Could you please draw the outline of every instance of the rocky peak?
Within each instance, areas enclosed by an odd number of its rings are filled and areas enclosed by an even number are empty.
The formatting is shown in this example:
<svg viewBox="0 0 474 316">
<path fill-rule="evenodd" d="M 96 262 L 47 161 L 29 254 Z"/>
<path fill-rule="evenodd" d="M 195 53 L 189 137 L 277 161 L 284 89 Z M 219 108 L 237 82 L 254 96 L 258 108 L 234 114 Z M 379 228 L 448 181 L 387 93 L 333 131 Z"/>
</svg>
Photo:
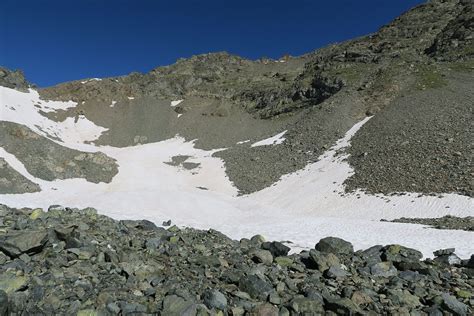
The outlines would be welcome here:
<svg viewBox="0 0 474 316">
<path fill-rule="evenodd" d="M 3 67 L 0 67 L 0 86 L 2 86 L 22 91 L 26 91 L 30 86 L 30 85 L 26 80 L 22 71 L 21 70 L 17 70 L 13 71 Z"/>
</svg>

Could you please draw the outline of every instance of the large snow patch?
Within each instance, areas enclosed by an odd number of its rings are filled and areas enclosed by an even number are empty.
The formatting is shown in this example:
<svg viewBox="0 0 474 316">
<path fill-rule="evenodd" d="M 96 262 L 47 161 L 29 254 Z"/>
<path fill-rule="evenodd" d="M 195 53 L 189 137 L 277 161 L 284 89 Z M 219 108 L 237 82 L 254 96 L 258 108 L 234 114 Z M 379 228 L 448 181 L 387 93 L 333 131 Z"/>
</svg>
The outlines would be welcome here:
<svg viewBox="0 0 474 316">
<path fill-rule="evenodd" d="M 473 252 L 474 236 L 473 232 L 437 230 L 420 225 L 380 222 L 380 219 L 391 219 L 401 217 L 435 217 L 447 215 L 468 216 L 474 213 L 473 199 L 449 193 L 442 198 L 429 196 L 419 197 L 415 194 L 391 197 L 367 195 L 362 192 L 343 194 L 343 181 L 354 172 L 342 156 L 336 156 L 336 150 L 349 145 L 350 139 L 369 118 L 355 125 L 337 144 L 322 156 L 320 160 L 295 173 L 284 176 L 275 185 L 258 192 L 242 197 L 237 196 L 237 191 L 226 175 L 223 160 L 211 156 L 215 152 L 196 149 L 193 142 L 187 142 L 178 136 L 161 142 L 124 148 L 117 148 L 83 143 L 96 139 L 105 129 L 83 118 L 76 122 L 71 118 L 61 122 L 55 122 L 42 115 L 34 105 L 40 101 L 36 92 L 24 93 L 0 87 L 0 120 L 12 121 L 26 125 L 41 135 L 60 139 L 59 143 L 68 147 L 90 152 L 101 151 L 117 160 L 119 171 L 111 183 L 94 184 L 81 179 L 56 180 L 49 182 L 33 177 L 13 155 L 0 149 L 0 155 L 16 170 L 41 186 L 41 192 L 18 195 L 0 195 L 0 203 L 18 207 L 47 207 L 53 203 L 80 208 L 91 206 L 105 214 L 118 219 L 148 219 L 158 223 L 171 218 L 176 224 L 204 228 L 215 228 L 234 238 L 249 237 L 254 234 L 260 233 L 273 240 L 292 240 L 294 250 L 311 247 L 321 238 L 328 236 L 337 236 L 350 241 L 358 248 L 366 248 L 378 244 L 398 243 L 421 250 L 425 256 L 432 256 L 432 251 L 441 248 L 454 247 L 460 256 L 467 257 Z M 174 155 L 190 156 L 187 162 L 199 163 L 199 167 L 191 170 L 167 164 Z M 48 102 L 50 108 L 61 109 L 72 106 L 72 102 L 54 105 Z M 274 139 L 281 140 L 283 135 L 279 135 Z"/>
</svg>

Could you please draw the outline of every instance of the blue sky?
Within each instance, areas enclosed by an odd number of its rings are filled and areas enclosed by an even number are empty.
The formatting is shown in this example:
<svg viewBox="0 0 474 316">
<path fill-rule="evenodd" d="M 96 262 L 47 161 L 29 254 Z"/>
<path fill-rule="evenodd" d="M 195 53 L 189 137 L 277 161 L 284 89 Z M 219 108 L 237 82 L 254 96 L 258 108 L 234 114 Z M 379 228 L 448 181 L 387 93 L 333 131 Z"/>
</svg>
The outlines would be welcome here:
<svg viewBox="0 0 474 316">
<path fill-rule="evenodd" d="M 61 82 L 89 77 L 104 77 L 128 74 L 133 71 L 146 72 L 158 66 L 174 63 L 178 58 L 207 52 L 224 51 L 253 59 L 265 56 L 277 58 L 285 54 L 299 55 L 329 44 L 374 32 L 380 27 L 410 8 L 425 1 L 417 0 L 382 1 L 378 0 L 337 0 L 327 1 L 305 0 L 282 1 L 276 0 L 207 1 L 113 0 L 0 0 L 0 65 L 15 69 L 22 69 L 29 80 L 41 86 L 49 86 Z"/>
</svg>

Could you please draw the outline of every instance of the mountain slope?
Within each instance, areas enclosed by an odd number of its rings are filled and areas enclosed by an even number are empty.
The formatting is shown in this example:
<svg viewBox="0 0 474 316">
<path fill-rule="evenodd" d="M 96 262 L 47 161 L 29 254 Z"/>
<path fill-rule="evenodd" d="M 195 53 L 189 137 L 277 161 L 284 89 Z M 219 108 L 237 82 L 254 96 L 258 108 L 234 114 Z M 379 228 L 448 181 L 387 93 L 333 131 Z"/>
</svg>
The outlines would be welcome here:
<svg viewBox="0 0 474 316">
<path fill-rule="evenodd" d="M 472 162 L 473 57 L 469 49 L 472 45 L 472 2 L 451 0 L 429 2 L 411 10 L 374 34 L 324 48 L 303 56 L 251 61 L 224 53 L 199 55 L 147 73 L 112 78 L 79 80 L 44 89 L 35 89 L 17 72 L 2 70 L 0 92 L 0 158 L 6 162 L 0 172 L 0 202 L 13 207 L 47 207 L 52 204 L 81 208 L 92 206 L 117 219 L 145 218 L 158 223 L 171 218 L 177 225 L 219 229 L 233 238 L 262 233 L 272 239 L 291 240 L 293 249 L 307 249 L 318 238 L 334 236 L 350 240 L 358 250 L 377 244 L 401 243 L 419 249 L 426 256 L 447 245 L 456 247 L 459 255 L 466 257 L 472 253 L 472 243 L 466 232 L 426 230 L 422 225 L 380 222 L 400 218 L 426 218 L 473 215 Z M 20 182 L 13 187 L 9 186 L 13 177 Z"/>
<path fill-rule="evenodd" d="M 241 193 L 251 193 L 269 186 L 285 174 L 297 171 L 309 162 L 313 162 L 352 126 L 364 116 L 378 113 L 403 112 L 403 100 L 420 99 L 419 90 L 446 89 L 445 83 L 455 87 L 465 81 L 472 82 L 473 52 L 473 20 L 472 1 L 439 1 L 435 0 L 414 8 L 374 34 L 339 44 L 333 45 L 300 57 L 285 57 L 279 60 L 264 60 L 252 61 L 224 53 L 205 54 L 182 60 L 173 65 L 157 68 L 146 74 L 135 73 L 122 77 L 76 81 L 40 90 L 42 98 L 78 102 L 78 106 L 50 117 L 59 121 L 80 114 L 95 123 L 108 129 L 96 143 L 123 147 L 135 144 L 137 138 L 142 143 L 156 142 L 179 134 L 188 139 L 197 139 L 196 146 L 205 149 L 225 147 L 229 149 L 215 155 L 224 159 L 229 177 Z M 459 174 L 456 156 L 443 156 L 443 166 L 448 174 L 454 173 L 456 185 L 451 185 L 449 177 L 438 178 L 430 176 L 431 171 L 421 168 L 414 173 L 405 168 L 406 161 L 417 159 L 413 150 L 406 151 L 403 158 L 398 159 L 393 148 L 384 148 L 385 153 L 392 157 L 390 164 L 394 170 L 399 170 L 399 185 L 390 185 L 391 179 L 384 177 L 368 186 L 367 181 L 354 180 L 352 189 L 358 188 L 387 193 L 404 192 L 436 193 L 451 192 L 472 195 L 472 185 L 468 176 Z M 441 122 L 448 119 L 442 105 L 429 107 L 440 99 L 427 92 L 421 97 L 428 107 L 416 114 L 417 119 L 423 121 L 423 115 L 431 115 Z M 236 147 L 238 141 L 263 139 L 287 130 L 282 145 L 253 148 L 244 144 Z M 455 108 L 459 116 L 466 117 L 470 116 L 470 104 L 453 98 L 445 100 L 446 106 Z M 422 125 L 413 124 L 412 129 L 399 142 L 418 142 L 412 135 L 423 135 Z M 378 132 L 388 134 L 402 128 L 398 121 L 392 121 L 393 126 L 381 126 L 383 130 L 371 131 L 373 138 Z M 361 178 L 369 178 L 372 174 L 360 163 L 350 160 Z M 459 120 L 452 128 L 452 133 L 469 130 L 469 120 Z M 386 159 L 382 156 L 371 156 L 371 165 L 383 166 Z M 445 139 L 430 139 L 431 147 L 445 146 Z M 427 161 L 438 161 L 437 151 L 428 151 Z M 184 99 L 178 106 L 171 108 L 167 105 L 170 101 Z M 411 185 L 425 181 L 426 185 Z"/>
</svg>

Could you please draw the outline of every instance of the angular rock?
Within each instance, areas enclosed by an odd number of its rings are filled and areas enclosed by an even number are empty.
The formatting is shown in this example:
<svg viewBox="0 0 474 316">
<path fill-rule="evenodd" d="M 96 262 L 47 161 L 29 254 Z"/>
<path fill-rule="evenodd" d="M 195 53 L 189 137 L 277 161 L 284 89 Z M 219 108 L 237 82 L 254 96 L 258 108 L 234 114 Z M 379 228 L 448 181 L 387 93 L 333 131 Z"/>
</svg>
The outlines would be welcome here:
<svg viewBox="0 0 474 316">
<path fill-rule="evenodd" d="M 322 239 L 316 244 L 315 249 L 319 251 L 327 253 L 342 254 L 352 254 L 354 251 L 353 245 L 351 243 L 344 240 L 340 238 L 334 237 L 327 237 Z"/>
<path fill-rule="evenodd" d="M 388 297 L 392 302 L 394 305 L 399 306 L 409 306 L 410 308 L 414 308 L 420 306 L 421 304 L 419 298 L 416 296 L 411 294 L 409 291 L 405 290 L 397 289 L 393 289 L 395 290 L 389 290 L 387 291 Z"/>
<path fill-rule="evenodd" d="M 359 308 L 354 302 L 347 298 L 333 299 L 329 299 L 325 300 L 325 308 L 328 310 L 335 312 L 336 314 L 343 315 L 355 315 L 361 312 Z"/>
<path fill-rule="evenodd" d="M 261 316 L 279 316 L 279 309 L 273 305 L 268 303 L 264 303 L 255 307 L 250 313 L 250 315 Z"/>
<path fill-rule="evenodd" d="M 453 296 L 447 293 L 443 293 L 441 296 L 442 300 L 441 308 L 446 311 L 455 315 L 467 315 L 469 309 L 467 305 L 459 301 Z"/>
<path fill-rule="evenodd" d="M 324 272 L 324 276 L 327 278 L 337 279 L 341 279 L 346 277 L 350 274 L 348 272 L 343 269 L 342 268 L 340 265 L 334 265 L 336 266 L 331 266 L 329 269 Z"/>
<path fill-rule="evenodd" d="M 249 254 L 254 262 L 266 264 L 264 265 L 271 265 L 273 261 L 273 257 L 271 252 L 268 250 L 261 249 L 257 249 L 255 250 L 250 252 Z"/>
<path fill-rule="evenodd" d="M 266 300 L 269 294 L 274 291 L 273 287 L 265 281 L 254 275 L 243 276 L 239 281 L 239 289 L 249 294 L 253 298 L 257 299 Z"/>
<path fill-rule="evenodd" d="M 279 242 L 275 241 L 273 242 L 265 242 L 262 244 L 262 248 L 271 252 L 274 257 L 285 256 L 287 256 L 290 250 L 290 248 Z"/>
<path fill-rule="evenodd" d="M 0 316 L 4 316 L 8 315 L 9 300 L 8 297 L 7 293 L 3 290 L 0 290 Z"/>
<path fill-rule="evenodd" d="M 217 290 L 213 289 L 214 290 L 206 290 L 203 295 L 203 301 L 206 306 L 210 309 L 216 308 L 217 309 L 221 310 L 225 310 L 227 306 L 227 299 L 222 293 Z"/>
<path fill-rule="evenodd" d="M 459 258 L 456 254 L 452 253 L 450 254 L 440 255 L 434 259 L 434 262 L 446 265 L 460 265 L 462 262 L 461 258 Z"/>
<path fill-rule="evenodd" d="M 352 293 L 351 300 L 358 306 L 365 306 L 373 302 L 373 300 L 370 296 L 365 293 L 361 291 L 356 291 Z"/>
<path fill-rule="evenodd" d="M 153 222 L 146 220 L 122 220 L 121 223 L 127 227 L 132 228 L 148 231 L 158 230 L 158 228 Z"/>
<path fill-rule="evenodd" d="M 188 315 L 196 315 L 197 308 L 195 303 L 184 299 L 176 295 L 169 295 L 164 298 L 163 303 L 163 307 L 162 314 L 165 315 L 175 316 Z"/>
<path fill-rule="evenodd" d="M 250 240 L 253 243 L 260 245 L 265 242 L 266 242 L 265 237 L 264 237 L 261 235 L 255 235 L 251 237 Z"/>
<path fill-rule="evenodd" d="M 301 297 L 297 297 L 292 300 L 289 305 L 294 312 L 299 314 L 300 315 L 313 315 L 324 314 L 324 309 L 323 305 L 320 301 L 311 299 L 309 298 Z"/>
<path fill-rule="evenodd" d="M 392 263 L 388 262 L 382 262 L 374 264 L 370 268 L 370 273 L 374 276 L 388 278 L 386 277 L 396 276 L 398 273 L 397 269 L 394 267 Z"/>
<path fill-rule="evenodd" d="M 164 240 L 161 238 L 151 238 L 147 240 L 145 244 L 146 249 L 155 250 L 159 248 L 162 243 L 163 245 Z"/>
<path fill-rule="evenodd" d="M 7 272 L 5 273 L 1 273 L 0 276 L 0 289 L 8 294 L 13 293 L 23 288 L 27 285 L 28 281 L 28 278 L 24 276 L 18 276 L 13 273 Z"/>
<path fill-rule="evenodd" d="M 280 266 L 283 267 L 287 267 L 292 265 L 294 261 L 289 257 L 288 257 L 280 256 L 282 257 L 277 257 L 273 260 Z"/>
<path fill-rule="evenodd" d="M 417 250 L 409 248 L 399 245 L 390 245 L 383 248 L 381 258 L 385 261 L 389 261 L 398 263 L 401 262 L 416 262 L 422 259 L 423 256 L 421 252 Z"/>
<path fill-rule="evenodd" d="M 445 248 L 447 249 L 442 249 L 434 251 L 433 253 L 435 257 L 441 256 L 444 255 L 450 255 L 454 253 L 455 252 L 455 248 Z"/>
<path fill-rule="evenodd" d="M 47 231 L 26 231 L 24 232 L 17 232 L 13 233 L 0 237 L 0 251 L 4 252 L 8 256 L 15 258 L 19 256 L 24 253 L 30 254 L 34 254 L 40 252 L 45 245 L 48 239 L 48 235 Z"/>
<path fill-rule="evenodd" d="M 323 253 L 313 249 L 311 249 L 309 253 L 309 259 L 315 266 L 318 270 L 322 272 L 326 270 L 331 266 L 341 265 L 340 264 L 339 258 L 337 257 L 332 253 Z"/>
</svg>

